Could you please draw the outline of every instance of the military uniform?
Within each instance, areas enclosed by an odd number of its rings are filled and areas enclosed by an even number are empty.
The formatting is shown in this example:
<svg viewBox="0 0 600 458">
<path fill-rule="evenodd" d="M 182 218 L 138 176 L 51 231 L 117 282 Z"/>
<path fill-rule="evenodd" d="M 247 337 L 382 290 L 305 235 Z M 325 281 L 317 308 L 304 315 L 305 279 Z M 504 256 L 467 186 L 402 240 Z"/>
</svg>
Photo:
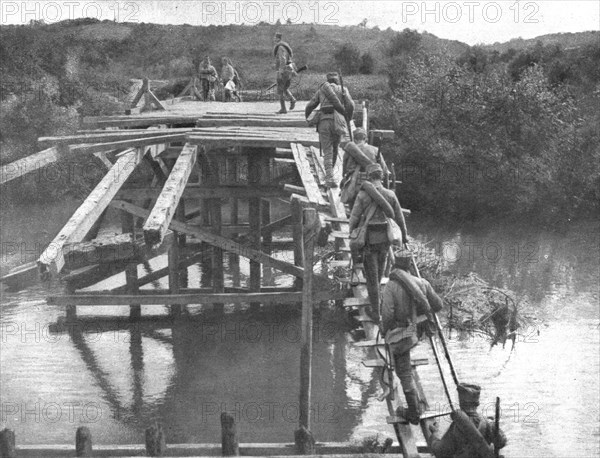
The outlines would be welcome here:
<svg viewBox="0 0 600 458">
<path fill-rule="evenodd" d="M 372 313 L 378 321 L 380 316 L 380 285 L 390 244 L 387 233 L 387 216 L 381 207 L 377 207 L 367 226 L 366 244 L 362 254 L 364 268 Z M 349 228 L 350 232 L 361 223 L 361 219 L 373 202 L 372 197 L 362 188 L 358 194 L 350 215 Z M 401 228 L 406 238 L 406 225 L 400 204 L 394 192 L 383 187 L 380 180 L 373 183 L 379 192 L 392 208 L 393 212 L 393 218 Z M 375 170 L 381 171 L 381 167 L 377 163 L 368 167 L 366 172 L 370 175 Z"/>
<path fill-rule="evenodd" d="M 231 101 L 233 95 L 235 97 L 241 102 L 241 98 L 237 92 L 236 88 L 239 84 L 239 77 L 236 71 L 227 58 L 224 58 L 221 73 L 221 79 L 224 86 L 223 94 L 223 98 L 225 102 Z M 229 88 L 233 86 L 234 90 Z M 229 82 L 231 81 L 233 85 Z"/>
<path fill-rule="evenodd" d="M 218 79 L 218 74 L 215 68 L 211 64 L 209 59 L 206 59 L 202 64 L 199 70 L 199 74 L 202 88 L 202 94 L 204 101 L 215 101 L 215 84 Z"/>
<path fill-rule="evenodd" d="M 395 254 L 395 267 L 390 274 L 390 279 L 383 290 L 382 313 L 382 332 L 393 356 L 395 371 L 401 383 L 406 399 L 408 407 L 407 419 L 414 424 L 418 424 L 420 413 L 420 408 L 417 389 L 413 380 L 410 353 L 411 348 L 418 344 L 420 334 L 418 326 L 419 321 L 425 321 L 431 312 L 440 310 L 443 303 L 428 281 L 411 275 L 408 270 L 412 261 L 412 254 L 406 250 L 398 250 Z"/>
<path fill-rule="evenodd" d="M 344 88 L 344 93 L 342 94 L 341 86 L 335 82 L 327 82 L 322 84 L 311 99 L 306 106 L 305 114 L 307 118 L 320 104 L 320 118 L 317 128 L 319 135 L 319 139 L 324 158 L 324 163 L 326 175 L 325 179 L 329 187 L 337 187 L 333 177 L 333 168 L 337 159 L 339 145 L 345 130 L 347 131 L 346 119 L 352 119 L 354 108 L 354 102 L 347 88 Z M 345 116 L 340 117 L 338 112 L 338 117 L 336 122 L 336 111 L 335 104 L 331 99 L 331 93 L 335 94 L 340 103 L 343 103 L 345 96 L 345 105 L 341 107 L 345 112 Z M 328 81 L 337 78 L 337 74 L 331 72 L 328 76 Z"/>
<path fill-rule="evenodd" d="M 275 65 L 277 72 L 277 94 L 278 92 L 281 108 L 279 113 L 286 113 L 287 111 L 285 104 L 286 96 L 290 101 L 290 110 L 293 110 L 297 101 L 289 89 L 291 84 L 292 79 L 296 74 L 293 62 L 293 52 L 290 46 L 285 42 L 281 41 L 281 34 L 276 34 L 277 41 L 274 47 L 273 53 L 275 58 Z"/>
<path fill-rule="evenodd" d="M 473 443 L 469 441 L 468 437 L 464 432 L 459 423 L 455 419 L 441 439 L 436 425 L 432 429 L 432 434 L 429 440 L 429 448 L 436 458 L 477 458 L 481 456 L 476 447 Z M 498 431 L 497 438 L 494 424 L 477 413 L 476 409 L 479 405 L 480 387 L 476 385 L 466 384 L 460 384 L 457 388 L 459 396 L 460 408 L 466 414 L 485 442 L 484 444 L 492 444 L 499 449 L 505 447 L 507 442 L 506 436 L 502 430 Z"/>
<path fill-rule="evenodd" d="M 366 166 L 357 162 L 353 155 L 346 150 L 343 156 L 343 177 L 341 187 L 347 191 L 347 200 L 344 200 L 344 191 L 342 194 L 342 201 L 352 207 L 361 184 L 364 180 L 366 176 Z M 389 171 L 383 155 L 378 154 L 378 149 L 366 143 L 366 141 L 357 141 L 356 137 L 362 133 L 366 136 L 366 132 L 361 128 L 357 128 L 354 133 L 355 141 L 356 146 L 371 163 L 379 163 L 383 171 L 383 184 L 387 187 Z M 354 176 L 358 169 L 359 175 L 355 178 Z M 350 187 L 351 185 L 352 189 L 345 189 Z"/>
</svg>

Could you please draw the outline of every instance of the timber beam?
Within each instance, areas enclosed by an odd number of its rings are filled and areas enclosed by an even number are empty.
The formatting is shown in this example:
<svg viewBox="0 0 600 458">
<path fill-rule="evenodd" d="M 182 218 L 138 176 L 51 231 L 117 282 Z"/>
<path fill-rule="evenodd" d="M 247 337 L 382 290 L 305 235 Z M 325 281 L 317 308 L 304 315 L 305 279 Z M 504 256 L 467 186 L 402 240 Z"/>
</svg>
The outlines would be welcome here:
<svg viewBox="0 0 600 458">
<path fill-rule="evenodd" d="M 271 293 L 261 292 L 254 293 L 208 293 L 186 294 L 138 294 L 130 295 L 108 294 L 104 295 L 90 294 L 80 294 L 60 296 L 51 296 L 47 298 L 47 305 L 74 306 L 112 306 L 127 305 L 133 303 L 144 305 L 185 305 L 189 304 L 240 303 L 285 304 L 294 304 L 302 301 L 303 292 L 275 292 Z M 344 299 L 348 294 L 344 291 L 335 291 L 320 291 L 313 294 L 313 300 L 317 302 L 329 300 Z"/>
<path fill-rule="evenodd" d="M 141 161 L 144 153 L 140 150 L 130 149 L 118 159 L 109 171 L 72 216 L 63 228 L 44 251 L 38 260 L 38 265 L 42 276 L 50 274 L 58 274 L 62 269 L 65 263 L 63 248 L 65 244 L 81 242 L 102 214 L 118 191 Z"/>
<path fill-rule="evenodd" d="M 174 231 L 184 234 L 193 236 L 202 241 L 227 251 L 250 259 L 281 271 L 301 278 L 303 274 L 303 269 L 299 267 L 272 257 L 258 250 L 250 248 L 226 238 L 172 219 L 169 228 Z M 110 205 L 116 208 L 127 211 L 135 216 L 142 218 L 148 218 L 149 211 L 124 201 L 113 201 Z"/>
<path fill-rule="evenodd" d="M 279 186 L 236 186 L 220 185 L 212 186 L 204 184 L 198 185 L 194 184 L 190 184 L 183 190 L 183 197 L 188 198 L 236 198 L 240 199 L 256 197 L 263 198 L 289 197 L 290 193 Z M 157 198 L 161 192 L 160 188 L 137 187 L 121 189 L 117 196 L 118 199 L 139 200 L 147 198 Z"/>
<path fill-rule="evenodd" d="M 182 151 L 166 181 L 161 193 L 144 226 L 144 237 L 147 245 L 153 246 L 161 243 L 164 236 L 175 213 L 177 207 L 197 158 L 197 146 L 186 144 Z"/>
</svg>

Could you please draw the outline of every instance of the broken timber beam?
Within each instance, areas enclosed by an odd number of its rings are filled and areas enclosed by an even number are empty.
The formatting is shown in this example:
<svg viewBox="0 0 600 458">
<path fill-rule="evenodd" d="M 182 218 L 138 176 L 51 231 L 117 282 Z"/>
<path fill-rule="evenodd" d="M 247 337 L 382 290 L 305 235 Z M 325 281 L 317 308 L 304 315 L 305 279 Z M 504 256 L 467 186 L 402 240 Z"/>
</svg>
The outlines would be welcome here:
<svg viewBox="0 0 600 458">
<path fill-rule="evenodd" d="M 72 216 L 63 228 L 44 251 L 38 260 L 38 267 L 42 275 L 52 274 L 56 275 L 61 271 L 65 263 L 63 248 L 66 243 L 74 243 L 79 242 L 83 239 L 106 208 L 117 192 L 141 161 L 143 154 L 140 150 L 132 149 L 121 156 L 109 171 Z"/>
<path fill-rule="evenodd" d="M 147 245 L 153 246 L 161 243 L 164 235 L 167 231 L 192 170 L 196 162 L 198 146 L 186 144 L 183 149 L 165 183 L 163 189 L 144 226 L 144 237 Z"/>
<path fill-rule="evenodd" d="M 31 172 L 39 169 L 57 161 L 59 157 L 59 151 L 55 146 L 26 157 L 2 166 L 0 169 L 0 184 L 3 184 Z"/>
<path fill-rule="evenodd" d="M 278 259 L 272 257 L 258 250 L 250 248 L 226 238 L 175 220 L 172 220 L 169 226 L 171 230 L 184 234 L 193 236 L 202 241 L 227 251 L 250 259 L 289 274 L 299 277 L 303 277 L 303 269 Z M 150 213 L 149 211 L 124 201 L 113 201 L 110 205 L 116 208 L 127 211 L 140 218 L 147 218 Z"/>
</svg>

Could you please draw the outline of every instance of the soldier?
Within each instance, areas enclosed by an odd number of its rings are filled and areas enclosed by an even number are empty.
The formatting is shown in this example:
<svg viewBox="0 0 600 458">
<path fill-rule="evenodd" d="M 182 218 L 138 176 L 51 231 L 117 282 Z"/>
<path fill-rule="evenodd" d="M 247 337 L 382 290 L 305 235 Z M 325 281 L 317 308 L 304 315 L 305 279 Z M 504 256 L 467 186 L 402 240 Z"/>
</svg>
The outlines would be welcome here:
<svg viewBox="0 0 600 458">
<path fill-rule="evenodd" d="M 296 76 L 295 66 L 293 62 L 293 52 L 289 44 L 283 41 L 282 40 L 282 33 L 276 33 L 274 40 L 275 43 L 273 52 L 275 59 L 275 67 L 277 71 L 277 92 L 279 96 L 281 110 L 277 113 L 282 114 L 287 113 L 285 101 L 286 96 L 290 101 L 290 110 L 295 109 L 296 100 L 289 89 L 293 77 Z"/>
<path fill-rule="evenodd" d="M 369 163 L 379 163 L 382 168 L 384 177 L 383 182 L 384 186 L 387 187 L 389 172 L 385 161 L 382 155 L 378 153 L 378 149 L 372 146 L 367 143 L 367 134 L 365 130 L 361 128 L 356 128 L 353 133 L 354 144 L 356 148 L 352 147 L 353 144 L 349 142 L 344 148 L 343 165 L 343 177 L 341 185 L 342 190 L 341 197 L 342 202 L 352 207 L 355 199 L 360 187 L 366 176 L 366 168 Z"/>
<path fill-rule="evenodd" d="M 372 164 L 367 167 L 368 181 L 363 184 L 358 194 L 349 219 L 349 232 L 360 225 L 367 224 L 366 243 L 362 253 L 363 262 L 371 308 L 371 316 L 378 322 L 380 318 L 380 285 L 390 245 L 387 230 L 388 226 L 387 218 L 393 218 L 403 231 L 403 243 L 407 243 L 406 232 L 406 225 L 400 204 L 394 192 L 384 188 L 381 181 L 383 173 L 380 164 Z"/>
<path fill-rule="evenodd" d="M 347 131 L 347 122 L 352 119 L 354 111 L 354 103 L 347 88 L 342 92 L 339 80 L 339 75 L 335 72 L 327 73 L 327 82 L 323 83 L 306 106 L 305 113 L 307 120 L 312 112 L 320 105 L 320 116 L 317 128 L 319 135 L 319 139 L 324 157 L 324 162 L 326 175 L 325 179 L 327 188 L 338 188 L 338 183 L 334 180 L 333 171 L 338 154 L 338 148 L 341 140 Z"/>
<path fill-rule="evenodd" d="M 412 276 L 409 271 L 412 261 L 412 253 L 404 248 L 400 248 L 394 252 L 394 266 L 383 292 L 382 313 L 382 332 L 385 337 L 386 344 L 389 344 L 394 362 L 395 371 L 402 385 L 408 407 L 405 417 L 412 424 L 418 424 L 421 415 L 417 389 L 412 376 L 410 349 L 418 344 L 421 328 L 417 326 L 418 322 L 424 322 L 430 316 L 432 311 L 439 311 L 442 307 L 442 301 L 427 280 Z"/>
<path fill-rule="evenodd" d="M 453 422 L 441 439 L 437 422 L 430 426 L 431 435 L 429 439 L 429 447 L 436 458 L 476 458 L 488 456 L 492 456 L 490 444 L 494 444 L 494 448 L 498 450 L 506 446 L 507 440 L 502 430 L 496 431 L 492 422 L 480 416 L 477 412 L 481 390 L 479 386 L 468 384 L 459 384 L 457 388 L 460 408 L 464 413 L 459 411 L 453 414 Z"/>
<path fill-rule="evenodd" d="M 203 61 L 200 67 L 199 72 L 202 88 L 202 94 L 204 101 L 210 100 L 211 101 L 215 101 L 215 91 L 214 87 L 216 82 L 218 79 L 218 74 L 215 68 L 211 64 L 210 58 L 207 56 Z"/>
<path fill-rule="evenodd" d="M 233 95 L 241 103 L 241 98 L 238 93 L 237 90 L 240 84 L 239 76 L 237 72 L 231 64 L 231 61 L 227 57 L 223 57 L 222 61 L 221 80 L 224 87 L 223 96 L 223 101 L 227 102 L 231 101 Z"/>
</svg>

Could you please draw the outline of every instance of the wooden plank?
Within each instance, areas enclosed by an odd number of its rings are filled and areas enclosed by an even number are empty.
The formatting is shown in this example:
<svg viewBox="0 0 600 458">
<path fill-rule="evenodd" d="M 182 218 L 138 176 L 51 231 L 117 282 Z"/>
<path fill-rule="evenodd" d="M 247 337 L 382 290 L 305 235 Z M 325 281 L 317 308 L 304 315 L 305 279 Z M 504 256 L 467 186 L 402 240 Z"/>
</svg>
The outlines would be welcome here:
<svg viewBox="0 0 600 458">
<path fill-rule="evenodd" d="M 310 165 L 307 157 L 306 156 L 306 150 L 300 145 L 296 143 L 292 143 L 291 146 L 297 168 L 307 194 L 308 200 L 319 205 L 328 205 L 321 193 L 313 175 L 310 170 Z"/>
<path fill-rule="evenodd" d="M 290 139 L 276 138 L 269 138 L 247 137 L 231 135 L 219 137 L 207 135 L 189 134 L 186 140 L 191 143 L 204 145 L 212 149 L 221 149 L 233 146 L 258 147 L 261 148 L 284 148 L 290 146 Z M 318 139 L 303 139 L 299 142 L 305 145 L 313 145 L 318 144 Z"/>
<path fill-rule="evenodd" d="M 228 304 L 243 303 L 284 304 L 293 304 L 302 302 L 302 292 L 255 292 L 233 293 L 161 294 L 149 294 L 148 293 L 138 294 L 79 294 L 47 297 L 47 304 L 61 306 L 128 306 L 132 303 L 144 305 L 172 305 L 205 304 L 224 303 Z M 314 293 L 313 297 L 315 302 L 330 300 L 342 296 L 343 292 L 320 291 Z"/>
<path fill-rule="evenodd" d="M 171 220 L 170 229 L 179 232 L 196 237 L 196 238 L 209 244 L 221 248 L 227 252 L 231 252 L 272 267 L 297 277 L 302 277 L 304 269 L 274 258 L 265 254 L 260 251 L 250 248 L 226 238 L 175 220 Z M 145 218 L 149 215 L 149 211 L 123 201 L 112 201 L 111 206 L 125 210 L 141 218 Z"/>
<path fill-rule="evenodd" d="M 26 157 L 2 166 L 0 169 L 0 184 L 3 184 L 46 166 L 57 161 L 59 157 L 59 151 L 55 146 Z"/>
<path fill-rule="evenodd" d="M 353 297 L 349 298 L 344 301 L 344 305 L 348 307 L 352 307 L 369 306 L 370 304 L 368 298 L 356 297 Z"/>
<path fill-rule="evenodd" d="M 143 227 L 146 244 L 151 246 L 160 244 L 166 232 L 173 217 L 196 160 L 197 154 L 197 146 L 186 144 L 183 149 L 172 170 L 150 214 Z"/>
<path fill-rule="evenodd" d="M 117 192 L 140 162 L 143 156 L 143 152 L 132 149 L 118 159 L 111 169 L 89 195 L 63 228 L 44 251 L 37 262 L 42 274 L 58 274 L 62 269 L 65 262 L 63 254 L 63 248 L 66 243 L 74 243 L 82 240 L 107 207 Z"/>
<path fill-rule="evenodd" d="M 43 147 L 55 146 L 58 144 L 78 144 L 101 143 L 120 141 L 130 139 L 153 137 L 168 134 L 168 135 L 192 132 L 192 128 L 174 128 L 172 129 L 160 129 L 150 130 L 144 129 L 108 131 L 102 130 L 90 131 L 86 133 L 75 135 L 52 137 L 42 137 L 38 138 L 38 144 Z"/>
<path fill-rule="evenodd" d="M 185 141 L 186 135 L 187 134 L 181 133 L 179 134 L 165 135 L 161 135 L 145 138 L 138 138 L 112 142 L 92 144 L 93 145 L 81 145 L 72 147 L 71 150 L 74 153 L 90 153 L 101 152 L 113 149 L 135 147 L 151 145 L 173 142 Z"/>
<path fill-rule="evenodd" d="M 310 148 L 312 160 L 315 165 L 315 169 L 319 183 L 323 186 L 325 185 L 325 178 L 326 174 L 325 173 L 324 166 L 320 152 L 320 149 L 313 146 Z"/>
<path fill-rule="evenodd" d="M 255 197 L 262 198 L 288 197 L 290 193 L 285 191 L 281 186 L 266 186 L 262 185 L 256 186 L 231 186 L 227 185 L 213 186 L 202 184 L 188 184 L 182 195 L 187 198 L 235 198 L 242 199 Z M 161 192 L 161 188 L 153 188 L 143 187 L 141 188 L 126 188 L 119 191 L 116 197 L 122 199 L 141 200 L 147 198 L 157 198 Z"/>
</svg>

